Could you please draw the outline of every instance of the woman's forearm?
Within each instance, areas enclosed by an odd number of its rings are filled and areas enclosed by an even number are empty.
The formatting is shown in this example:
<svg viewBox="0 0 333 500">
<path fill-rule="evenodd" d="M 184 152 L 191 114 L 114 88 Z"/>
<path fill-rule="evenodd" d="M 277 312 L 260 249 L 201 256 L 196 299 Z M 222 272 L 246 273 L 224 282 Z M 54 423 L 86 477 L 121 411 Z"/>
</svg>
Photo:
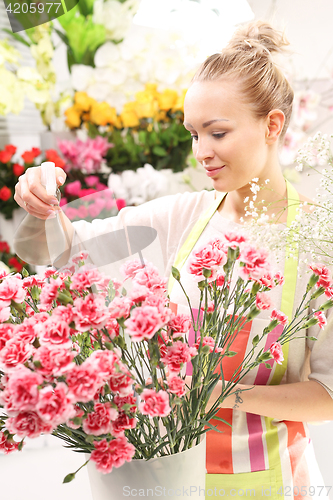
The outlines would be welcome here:
<svg viewBox="0 0 333 500">
<path fill-rule="evenodd" d="M 221 408 L 231 408 L 242 411 L 261 415 L 274 418 L 279 420 L 302 421 L 318 421 L 333 420 L 333 400 L 324 387 L 320 384 L 314 381 L 307 381 L 294 383 L 278 385 L 259 385 L 253 386 L 241 384 L 236 384 L 234 393 L 227 397 L 220 405 Z M 221 393 L 222 387 L 221 381 L 219 381 L 212 394 L 210 400 L 210 406 L 214 403 Z"/>
</svg>

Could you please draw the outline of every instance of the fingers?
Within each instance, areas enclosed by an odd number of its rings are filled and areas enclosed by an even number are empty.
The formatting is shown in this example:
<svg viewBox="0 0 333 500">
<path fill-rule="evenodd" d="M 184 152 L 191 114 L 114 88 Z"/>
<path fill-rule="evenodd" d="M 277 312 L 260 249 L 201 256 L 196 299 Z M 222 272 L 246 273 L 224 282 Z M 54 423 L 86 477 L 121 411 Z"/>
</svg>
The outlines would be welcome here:
<svg viewBox="0 0 333 500">
<path fill-rule="evenodd" d="M 56 175 L 57 185 L 60 186 L 64 184 L 67 176 L 63 169 L 56 167 Z"/>
<path fill-rule="evenodd" d="M 47 204 L 47 208 L 46 212 L 44 211 L 37 210 L 32 206 L 25 202 L 23 200 L 17 192 L 16 191 L 14 198 L 15 200 L 18 204 L 20 206 L 26 211 L 33 216 L 38 218 L 41 219 L 45 220 L 49 218 L 54 218 L 56 215 L 56 211 L 60 208 L 56 207 L 51 208 L 51 206 Z"/>
<path fill-rule="evenodd" d="M 58 202 L 55 196 L 48 195 L 45 189 L 40 182 L 40 167 L 29 167 L 25 174 L 19 177 L 19 181 L 16 185 L 14 198 L 17 203 L 29 213 L 34 216 L 43 219 L 48 218 L 57 208 Z M 62 171 L 60 176 L 61 178 L 63 170 L 59 168 Z"/>
</svg>

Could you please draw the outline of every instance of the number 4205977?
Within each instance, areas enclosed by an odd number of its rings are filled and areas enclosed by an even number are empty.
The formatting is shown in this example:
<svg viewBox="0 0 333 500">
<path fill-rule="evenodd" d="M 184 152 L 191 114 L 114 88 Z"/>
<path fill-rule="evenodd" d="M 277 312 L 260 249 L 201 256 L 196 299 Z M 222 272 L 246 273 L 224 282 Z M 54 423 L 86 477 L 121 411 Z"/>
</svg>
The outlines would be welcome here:
<svg viewBox="0 0 333 500">
<path fill-rule="evenodd" d="M 56 9 L 55 10 L 55 15 L 62 3 L 55 3 L 48 3 L 15 3 L 13 4 L 9 3 L 6 9 L 6 11 L 13 14 L 30 13 L 43 13 L 45 12 L 49 14 L 52 8 Z"/>
<path fill-rule="evenodd" d="M 301 487 L 295 486 L 293 487 L 287 486 L 285 488 L 281 487 L 277 490 L 277 495 L 297 497 L 300 496 L 307 497 L 318 496 L 322 495 L 323 497 L 328 495 L 332 487 L 333 486 L 299 486 Z"/>
</svg>

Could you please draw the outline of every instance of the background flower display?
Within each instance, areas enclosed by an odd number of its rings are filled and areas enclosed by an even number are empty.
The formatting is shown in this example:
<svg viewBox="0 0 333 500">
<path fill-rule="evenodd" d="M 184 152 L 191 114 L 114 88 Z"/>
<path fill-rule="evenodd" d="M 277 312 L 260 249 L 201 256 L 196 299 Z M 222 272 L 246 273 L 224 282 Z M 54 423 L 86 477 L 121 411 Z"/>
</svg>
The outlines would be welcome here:
<svg viewBox="0 0 333 500">
<path fill-rule="evenodd" d="M 16 255 L 12 253 L 8 244 L 6 241 L 2 240 L 0 243 L 0 269 L 2 273 L 4 269 L 8 274 L 12 272 L 21 273 L 24 267 L 29 274 L 31 271 L 30 265 L 26 263 Z"/>
<path fill-rule="evenodd" d="M 18 181 L 18 177 L 22 175 L 28 167 L 40 165 L 41 161 L 52 161 L 59 167 L 64 167 L 65 163 L 55 150 L 48 150 L 42 155 L 41 149 L 33 147 L 31 150 L 25 152 L 15 161 L 16 146 L 9 144 L 8 143 L 0 153 L 0 213 L 7 219 L 11 219 L 13 215 L 13 211 L 19 208 L 14 199 L 15 186 Z"/>
<path fill-rule="evenodd" d="M 191 150 L 191 135 L 183 126 L 183 107 L 184 93 L 178 94 L 175 90 L 167 89 L 162 92 L 158 92 L 155 84 L 146 84 L 145 90 L 136 93 L 136 101 L 130 101 L 125 104 L 121 112 L 117 114 L 115 107 L 110 106 L 107 102 L 97 102 L 85 93 L 77 92 L 73 106 L 65 111 L 67 125 L 72 129 L 79 128 L 84 122 L 89 132 L 90 136 L 95 137 L 99 134 L 107 138 L 113 145 L 106 154 L 106 159 L 114 174 L 128 169 L 136 170 L 146 163 L 150 164 L 157 170 L 170 168 L 175 172 L 181 171 L 188 165 L 187 159 Z"/>
<path fill-rule="evenodd" d="M 122 267 L 123 281 L 111 280 L 83 261 L 89 256 L 84 252 L 74 256 L 68 266 L 58 271 L 49 267 L 43 276 L 11 276 L 0 270 L 1 323 L 0 328 L 0 405 L 3 409 L 0 419 L 0 449 L 6 453 L 22 449 L 26 437 L 36 438 L 44 433 L 50 433 L 63 440 L 68 448 L 89 454 L 97 469 L 105 474 L 133 459 L 170 455 L 193 447 L 211 426 L 210 421 L 218 410 L 219 403 L 227 396 L 235 393 L 235 382 L 243 379 L 247 372 L 263 362 L 270 370 L 273 362 L 281 363 L 283 359 L 281 346 L 304 328 L 317 323 L 322 329 L 326 323 L 324 311 L 333 305 L 330 298 L 317 310 L 308 312 L 311 299 L 327 293 L 332 278 L 320 279 L 325 270 L 314 268 L 305 295 L 293 321 L 275 309 L 269 297 L 269 290 L 284 283 L 281 273 L 274 273 L 269 264 L 267 253 L 251 245 L 243 234 L 229 232 L 220 239 L 215 238 L 192 254 L 187 267 L 200 292 L 199 310 L 203 313 L 196 319 L 191 315 L 173 313 L 168 300 L 165 278 L 161 278 L 153 264 L 136 260 L 127 261 Z M 237 355 L 232 349 L 234 340 L 241 328 L 263 310 L 272 309 L 267 326 L 253 338 L 253 347 L 241 368 L 237 368 L 228 381 L 223 377 L 222 358 Z M 265 338 L 279 323 L 285 327 L 277 340 L 265 351 Z M 222 393 L 215 402 L 207 402 L 221 375 L 222 379 Z M 193 369 L 192 376 L 188 379 L 183 368 L 191 361 Z M 191 327 L 195 331 L 194 344 L 189 344 L 187 333 Z M 172 268 L 173 278 L 181 283 L 179 270 Z M 240 262 L 240 271 L 233 281 L 236 261 Z M 77 471 L 67 475 L 64 482 L 73 480 Z"/>
<path fill-rule="evenodd" d="M 12 33 L 11 30 L 4 29 L 6 32 L 22 44 L 29 47 L 32 55 L 35 61 L 35 67 L 25 66 L 21 66 L 20 62 L 21 56 L 19 51 L 11 46 L 9 41 L 0 41 L 0 70 L 2 75 L 1 82 L 2 90 L 0 99 L 3 100 L 3 112 L 0 105 L 0 114 L 7 114 L 11 112 L 18 114 L 23 109 L 25 96 L 34 103 L 40 114 L 44 125 L 49 129 L 54 118 L 61 116 L 63 109 L 69 97 L 65 93 L 57 97 L 55 90 L 56 75 L 53 63 L 54 46 L 51 38 L 52 28 L 52 23 L 44 23 L 46 24 L 25 31 L 23 35 L 16 33 Z"/>
<path fill-rule="evenodd" d="M 104 2 L 103 0 L 80 0 L 76 7 L 67 12 L 66 16 L 61 16 L 58 20 L 61 28 L 57 28 L 57 23 L 53 23 L 53 28 L 58 35 L 67 47 L 67 60 L 70 70 L 74 64 L 81 64 L 90 66 L 94 66 L 94 57 L 97 49 L 107 41 L 111 40 L 115 43 L 120 42 L 126 34 L 131 24 L 139 4 L 138 0 L 108 0 Z"/>
</svg>

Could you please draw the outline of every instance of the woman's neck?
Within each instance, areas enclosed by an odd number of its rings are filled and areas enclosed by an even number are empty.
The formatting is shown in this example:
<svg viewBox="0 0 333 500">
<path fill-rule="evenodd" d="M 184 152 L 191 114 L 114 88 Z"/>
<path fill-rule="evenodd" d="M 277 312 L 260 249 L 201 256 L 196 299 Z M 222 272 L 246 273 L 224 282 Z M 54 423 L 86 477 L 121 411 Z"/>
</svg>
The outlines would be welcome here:
<svg viewBox="0 0 333 500">
<path fill-rule="evenodd" d="M 262 212 L 263 207 L 265 207 L 265 212 L 271 219 L 274 215 L 277 222 L 285 222 L 287 217 L 287 213 L 286 209 L 288 205 L 286 183 L 280 170 L 277 175 L 269 178 L 269 181 L 266 185 L 265 181 L 268 177 L 259 180 L 258 183 L 260 189 L 257 193 L 256 200 L 253 202 L 259 214 Z M 218 210 L 223 217 L 238 223 L 240 223 L 244 220 L 249 220 L 249 216 L 246 216 L 246 212 L 251 212 L 254 210 L 248 207 L 253 200 L 254 194 L 251 190 L 251 185 L 249 184 L 240 189 L 228 193 L 222 202 Z"/>
</svg>

